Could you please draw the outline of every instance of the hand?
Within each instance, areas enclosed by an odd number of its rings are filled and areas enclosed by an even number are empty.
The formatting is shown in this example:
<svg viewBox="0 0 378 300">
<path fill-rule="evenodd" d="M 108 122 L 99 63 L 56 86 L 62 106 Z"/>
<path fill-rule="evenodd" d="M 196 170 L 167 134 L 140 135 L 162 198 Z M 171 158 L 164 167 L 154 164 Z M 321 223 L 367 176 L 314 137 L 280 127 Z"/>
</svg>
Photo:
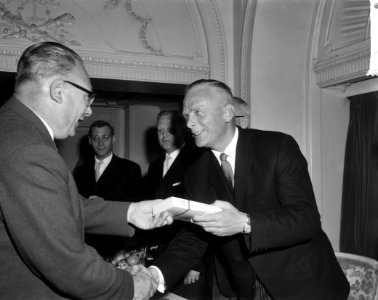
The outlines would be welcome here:
<svg viewBox="0 0 378 300">
<path fill-rule="evenodd" d="M 217 200 L 212 204 L 222 209 L 222 211 L 216 213 L 206 214 L 207 213 L 197 215 L 193 217 L 192 222 L 202 227 L 206 231 L 215 235 L 220 236 L 230 236 L 239 233 L 243 232 L 244 226 L 247 220 L 247 216 L 234 207 L 233 205 L 226 201 Z"/>
<path fill-rule="evenodd" d="M 186 285 L 194 283 L 199 280 L 200 274 L 199 272 L 192 270 L 190 270 L 187 274 L 184 279 L 184 284 Z"/>
<path fill-rule="evenodd" d="M 152 213 L 152 206 L 162 201 L 163 200 L 147 200 L 139 202 L 135 202 L 130 204 L 127 215 L 128 219 L 128 222 L 142 229 L 151 229 L 162 226 L 172 224 L 173 220 L 172 216 L 167 212 L 163 212 L 157 215 L 153 216 Z"/>
<path fill-rule="evenodd" d="M 135 265 L 128 268 L 127 271 L 133 276 L 134 284 L 134 295 L 133 300 L 143 300 L 148 299 L 153 296 L 156 291 L 157 287 L 157 283 L 154 279 L 149 269 L 146 268 L 142 265 Z"/>
</svg>

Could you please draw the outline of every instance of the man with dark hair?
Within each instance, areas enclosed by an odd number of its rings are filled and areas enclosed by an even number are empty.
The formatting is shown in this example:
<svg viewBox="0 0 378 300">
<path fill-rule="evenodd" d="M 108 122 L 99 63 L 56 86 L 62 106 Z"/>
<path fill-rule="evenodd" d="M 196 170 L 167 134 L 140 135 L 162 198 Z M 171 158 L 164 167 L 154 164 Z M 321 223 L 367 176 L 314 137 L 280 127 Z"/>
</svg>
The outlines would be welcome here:
<svg viewBox="0 0 378 300">
<path fill-rule="evenodd" d="M 321 222 L 315 199 L 306 161 L 294 139 L 290 136 L 282 133 L 238 128 L 235 123 L 235 107 L 232 93 L 229 87 L 223 83 L 215 80 L 200 80 L 189 85 L 184 99 L 183 112 L 198 147 L 208 148 L 190 168 L 185 175 L 185 186 L 188 199 L 194 200 L 217 206 L 223 210 L 217 213 L 195 215 L 192 221 L 203 229 L 203 236 L 189 228 L 177 235 L 160 258 L 154 261 L 153 272 L 160 285 L 159 290 L 165 286 L 169 289 L 185 272 L 192 267 L 211 244 L 215 252 L 215 271 L 220 290 L 224 296 L 240 299 L 253 299 L 255 278 L 261 282 L 273 299 L 316 299 L 343 300 L 347 298 L 349 291 L 349 284 L 338 263 L 330 242 L 321 228 Z"/>
<path fill-rule="evenodd" d="M 79 55 L 65 46 L 54 42 L 43 42 L 32 45 L 24 51 L 18 63 L 14 95 L 0 109 L 0 135 L 2 142 L 0 146 L 0 267 L 0 299 L 148 299 L 155 292 L 156 282 L 152 279 L 150 271 L 141 265 L 136 266 L 129 272 L 119 269 L 104 261 L 98 253 L 84 242 L 84 232 L 131 236 L 135 233 L 132 225 L 145 229 L 152 228 L 173 221 L 163 215 L 153 218 L 151 214 L 152 206 L 159 200 L 140 203 L 108 202 L 98 198 L 90 200 L 82 197 L 78 192 L 72 175 L 65 162 L 56 149 L 53 139 L 63 139 L 74 135 L 79 121 L 92 114 L 90 106 L 94 99 L 91 83 L 83 62 Z"/>
<path fill-rule="evenodd" d="M 73 173 L 80 194 L 87 198 L 91 198 L 97 196 L 106 200 L 135 202 L 140 200 L 141 170 L 139 165 L 132 161 L 118 157 L 113 152 L 113 145 L 116 139 L 113 126 L 108 122 L 101 120 L 97 120 L 91 124 L 88 134 L 88 140 L 93 149 L 94 155 L 84 161 L 85 163 L 76 167 Z M 135 244 L 132 240 L 114 236 L 106 235 L 100 235 L 86 234 L 86 242 L 93 247 L 105 258 L 112 258 L 118 251 L 123 249 L 129 245 Z"/>
</svg>

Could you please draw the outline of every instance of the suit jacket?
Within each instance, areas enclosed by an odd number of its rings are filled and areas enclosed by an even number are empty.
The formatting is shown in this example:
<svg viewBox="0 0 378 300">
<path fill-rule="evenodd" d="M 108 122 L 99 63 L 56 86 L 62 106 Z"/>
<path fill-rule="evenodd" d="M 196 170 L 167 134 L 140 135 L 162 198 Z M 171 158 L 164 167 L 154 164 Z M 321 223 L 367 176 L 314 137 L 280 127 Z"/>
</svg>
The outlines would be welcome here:
<svg viewBox="0 0 378 300">
<path fill-rule="evenodd" d="M 164 199 L 172 196 L 184 198 L 185 197 L 184 176 L 187 170 L 198 158 L 201 153 L 201 149 L 195 147 L 190 145 L 185 145 L 181 150 L 164 177 L 162 176 L 165 155 L 163 155 L 152 162 L 144 179 L 144 184 L 143 184 L 145 191 L 143 198 L 146 199 Z M 159 244 L 158 250 L 155 256 L 159 256 L 163 251 L 165 247 L 172 239 L 182 225 L 186 225 L 179 221 L 165 227 L 156 229 L 141 233 L 142 238 L 144 243 L 154 244 L 155 243 Z"/>
<path fill-rule="evenodd" d="M 185 197 L 184 180 L 184 176 L 187 170 L 198 158 L 202 152 L 202 150 L 190 145 L 185 145 L 181 150 L 164 177 L 162 176 L 165 157 L 164 155 L 152 162 L 145 177 L 143 186 L 146 192 L 144 194 L 144 199 L 164 199 L 171 196 L 181 197 Z"/>
<path fill-rule="evenodd" d="M 98 201 L 89 201 L 78 194 L 75 182 L 64 160 L 58 153 L 46 127 L 32 111 L 16 99 L 12 98 L 0 108 L 0 134 L 2 141 L 0 145 L 0 264 L 0 299 L 62 299 L 66 298 L 107 299 L 133 299 L 133 280 L 130 274 L 107 263 L 93 249 L 84 243 L 84 229 L 96 233 L 116 234 L 129 236 L 134 233 L 134 229 L 128 225 L 126 219 L 129 203 Z"/>
<path fill-rule="evenodd" d="M 127 201 L 134 202 L 140 200 L 141 170 L 139 165 L 132 161 L 120 158 L 113 154 L 112 158 L 108 165 L 96 183 L 95 177 L 95 160 L 93 156 L 85 163 L 74 169 L 74 177 L 79 191 L 84 197 L 88 197 L 92 195 L 100 196 L 106 200 L 119 201 Z M 126 248 L 137 245 L 137 237 L 131 239 L 117 236 L 107 235 L 102 235 L 86 234 L 85 238 L 87 244 L 95 248 L 103 258 L 112 259 L 116 253 Z"/>
<path fill-rule="evenodd" d="M 307 163 L 294 139 L 282 133 L 261 131 L 251 129 L 243 130 L 239 128 L 239 137 L 236 150 L 235 173 L 235 183 L 233 192 L 228 186 L 217 160 L 210 150 L 204 153 L 201 157 L 187 172 L 185 179 L 189 198 L 211 204 L 216 199 L 228 200 L 241 211 L 250 214 L 252 230 L 250 235 L 236 234 L 243 242 L 242 246 L 246 256 L 261 282 L 275 299 L 346 299 L 349 292 L 349 285 L 337 261 L 330 243 L 322 229 L 311 183 L 307 168 Z M 168 287 L 176 276 L 180 276 L 181 272 L 190 268 L 194 260 L 203 253 L 209 244 L 213 245 L 217 254 L 217 245 L 223 239 L 215 236 L 200 237 L 200 235 L 187 231 L 176 238 L 161 258 L 154 263 L 162 270 Z M 216 259 L 217 275 L 226 276 L 222 269 L 224 262 Z M 224 278 L 217 278 L 221 282 L 225 282 Z M 172 261 L 172 257 L 179 257 L 179 259 Z"/>
<path fill-rule="evenodd" d="M 197 160 L 202 152 L 202 149 L 186 144 L 181 150 L 164 177 L 162 176 L 164 164 L 165 155 L 163 155 L 152 162 L 144 179 L 145 199 L 164 199 L 171 196 L 180 197 L 185 197 L 184 176 L 189 167 Z M 141 233 L 143 243 L 158 245 L 158 250 L 152 253 L 155 258 L 160 256 L 182 226 L 194 226 L 186 222 L 176 221 L 173 224 L 152 230 L 145 231 Z M 182 279 L 173 287 L 169 290 L 187 299 L 209 299 L 206 287 L 206 271 L 205 260 L 202 260 L 192 268 L 201 273 L 199 281 L 189 285 L 184 285 Z"/>
<path fill-rule="evenodd" d="M 93 157 L 87 162 L 74 169 L 74 177 L 79 191 L 84 197 L 88 197 L 92 195 L 97 195 L 107 200 L 130 201 L 136 201 L 140 199 L 141 173 L 141 167 L 136 163 L 127 159 L 123 159 L 113 154 L 113 157 L 97 182 L 95 179 L 95 159 Z"/>
</svg>

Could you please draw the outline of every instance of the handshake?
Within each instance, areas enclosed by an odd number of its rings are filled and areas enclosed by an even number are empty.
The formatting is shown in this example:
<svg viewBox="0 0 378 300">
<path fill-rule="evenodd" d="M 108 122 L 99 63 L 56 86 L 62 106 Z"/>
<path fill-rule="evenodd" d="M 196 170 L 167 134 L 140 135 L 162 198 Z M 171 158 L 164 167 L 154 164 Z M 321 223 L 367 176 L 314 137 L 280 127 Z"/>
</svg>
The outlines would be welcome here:
<svg viewBox="0 0 378 300">
<path fill-rule="evenodd" d="M 152 268 L 148 269 L 143 265 L 139 264 L 139 259 L 135 259 L 136 255 L 127 256 L 122 253 L 116 255 L 111 263 L 119 268 L 123 269 L 127 271 L 132 275 L 134 283 L 134 295 L 133 300 L 143 300 L 148 299 L 154 295 L 157 289 L 159 282 L 159 276 L 156 270 Z"/>
</svg>

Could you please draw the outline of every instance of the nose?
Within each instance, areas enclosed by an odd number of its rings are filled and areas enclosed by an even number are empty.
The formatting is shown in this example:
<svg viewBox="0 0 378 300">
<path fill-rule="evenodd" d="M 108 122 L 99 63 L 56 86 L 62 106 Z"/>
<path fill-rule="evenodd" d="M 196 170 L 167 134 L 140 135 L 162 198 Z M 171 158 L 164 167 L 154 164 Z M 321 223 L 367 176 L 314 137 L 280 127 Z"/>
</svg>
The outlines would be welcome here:
<svg viewBox="0 0 378 300">
<path fill-rule="evenodd" d="M 194 125 L 194 121 L 190 114 L 187 116 L 186 124 L 188 128 L 192 128 Z"/>
<path fill-rule="evenodd" d="M 85 117 L 88 117 L 92 115 L 92 110 L 90 106 L 88 106 L 84 114 Z"/>
</svg>

